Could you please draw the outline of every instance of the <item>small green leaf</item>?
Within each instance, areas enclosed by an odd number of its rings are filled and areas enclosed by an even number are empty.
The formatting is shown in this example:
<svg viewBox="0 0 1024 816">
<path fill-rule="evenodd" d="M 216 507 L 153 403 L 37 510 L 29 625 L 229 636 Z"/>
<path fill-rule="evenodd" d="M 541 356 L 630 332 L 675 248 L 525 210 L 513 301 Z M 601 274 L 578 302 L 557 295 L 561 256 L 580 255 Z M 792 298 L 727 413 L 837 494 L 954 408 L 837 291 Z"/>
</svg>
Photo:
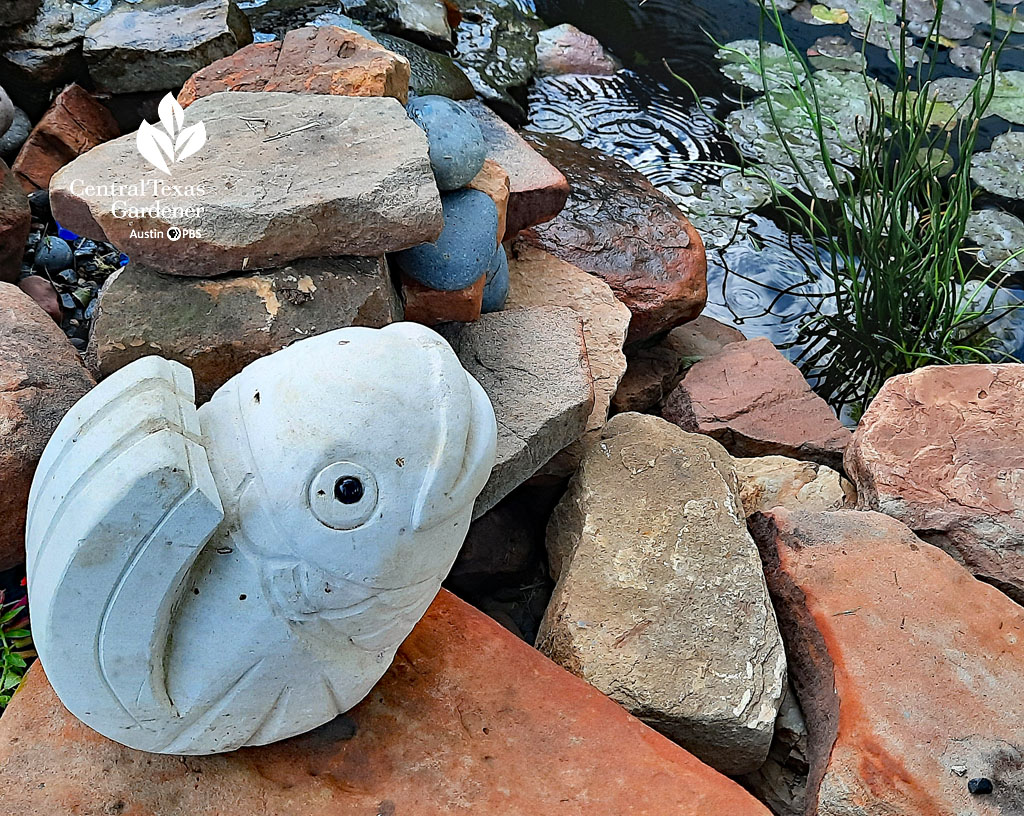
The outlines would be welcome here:
<svg viewBox="0 0 1024 816">
<path fill-rule="evenodd" d="M 823 5 L 818 4 L 811 7 L 811 15 L 816 19 L 826 23 L 837 24 L 845 24 L 850 20 L 849 13 L 844 9 L 840 8 L 833 9 Z"/>
</svg>

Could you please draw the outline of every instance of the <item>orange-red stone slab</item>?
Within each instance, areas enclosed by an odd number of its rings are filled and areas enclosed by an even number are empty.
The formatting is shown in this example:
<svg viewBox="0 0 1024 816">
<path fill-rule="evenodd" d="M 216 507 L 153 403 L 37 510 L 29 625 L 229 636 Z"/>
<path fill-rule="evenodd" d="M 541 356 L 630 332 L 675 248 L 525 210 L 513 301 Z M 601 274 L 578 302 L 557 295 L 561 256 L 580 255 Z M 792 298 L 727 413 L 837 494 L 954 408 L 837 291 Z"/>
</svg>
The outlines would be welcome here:
<svg viewBox="0 0 1024 816">
<path fill-rule="evenodd" d="M 318 730 L 282 743 L 220 756 L 179 758 L 140 753 L 109 742 L 72 718 L 58 702 L 40 670 L 36 667 L 0 722 L 0 800 L 3 812 L 23 816 L 356 816 L 571 816 L 769 816 L 769 812 L 741 788 L 639 722 L 606 697 L 552 663 L 490 619 L 443 591 L 400 651 L 386 676 L 359 707 Z"/>
<path fill-rule="evenodd" d="M 903 524 L 881 513 L 849 510 L 826 512 L 776 510 L 752 516 L 751 529 L 760 549 L 789 660 L 792 681 L 807 721 L 809 773 L 808 816 L 1014 816 L 1024 813 L 1024 609 L 991 586 L 981 582 L 940 549 L 921 541 Z M 971 795 L 967 785 L 972 778 L 989 778 L 995 787 L 991 795 Z"/>
<path fill-rule="evenodd" d="M 425 286 L 409 276 L 402 273 L 400 278 L 405 320 L 431 326 L 447 322 L 474 322 L 480 318 L 484 291 L 486 283 L 486 275 L 482 275 L 475 283 L 460 290 L 448 291 L 435 290 Z"/>
</svg>

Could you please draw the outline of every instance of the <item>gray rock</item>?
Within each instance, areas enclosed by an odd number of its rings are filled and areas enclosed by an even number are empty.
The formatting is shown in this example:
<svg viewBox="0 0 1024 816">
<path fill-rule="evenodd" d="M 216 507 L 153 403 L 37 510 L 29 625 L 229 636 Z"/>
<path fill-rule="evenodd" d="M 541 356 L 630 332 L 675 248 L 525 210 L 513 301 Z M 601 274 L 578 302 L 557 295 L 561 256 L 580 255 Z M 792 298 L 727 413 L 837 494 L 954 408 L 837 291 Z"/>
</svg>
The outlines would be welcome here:
<svg viewBox="0 0 1024 816">
<path fill-rule="evenodd" d="M 509 294 L 510 284 L 510 271 L 508 258 L 504 246 L 499 245 L 487 273 L 481 309 L 484 314 L 499 311 L 504 308 Z"/>
<path fill-rule="evenodd" d="M 582 435 L 594 403 L 593 382 L 588 361 L 581 319 L 572 309 L 548 307 L 500 312 L 483 316 L 474 324 L 447 324 L 439 329 L 456 351 L 464 367 L 479 381 L 493 404 L 498 424 L 497 460 L 490 479 L 477 501 L 473 517 L 478 518 L 540 469 L 554 455 Z"/>
<path fill-rule="evenodd" d="M 0 73 L 8 90 L 13 92 L 17 84 L 19 105 L 25 106 L 24 96 L 31 96 L 33 105 L 41 110 L 47 106 L 51 89 L 68 82 L 83 79 L 87 71 L 81 54 L 84 31 L 103 15 L 100 11 L 66 0 L 44 0 L 34 18 L 25 24 L 5 31 L 0 28 Z"/>
<path fill-rule="evenodd" d="M 200 2 L 163 3 L 159 5 L 119 6 L 89 27 L 85 34 L 83 52 L 92 79 L 98 89 L 114 93 L 128 93 L 177 89 L 196 71 L 252 42 L 253 36 L 248 20 L 232 0 L 200 0 Z"/>
<path fill-rule="evenodd" d="M 755 771 L 766 759 L 785 685 L 786 658 L 757 551 L 744 522 L 735 473 L 727 452 L 715 441 L 687 433 L 656 417 L 626 412 L 608 421 L 598 442 L 588 445 L 581 465 L 548 525 L 547 543 L 552 569 L 559 579 L 537 638 L 538 649 L 626 707 L 629 711 L 726 775 Z"/>
<path fill-rule="evenodd" d="M 14 121 L 15 115 L 15 108 L 9 97 L 2 87 L 0 87 L 0 138 L 6 133 Z"/>
<path fill-rule="evenodd" d="M 449 56 L 431 51 L 401 38 L 380 33 L 373 36 L 379 43 L 390 50 L 407 58 L 411 64 L 410 96 L 440 95 L 457 100 L 470 100 L 475 98 L 475 91 L 473 85 L 463 71 Z"/>
<path fill-rule="evenodd" d="M 463 19 L 458 29 L 455 60 L 466 73 L 478 94 L 507 120 L 518 127 L 525 125 L 527 120 L 525 109 L 526 89 L 537 68 L 536 44 L 537 36 L 529 19 L 513 0 L 465 0 L 459 4 Z"/>
<path fill-rule="evenodd" d="M 18 25 L 32 20 L 38 11 L 42 0 L 5 0 L 4 6 L 0 11 L 0 28 Z"/>
<path fill-rule="evenodd" d="M 456 102 L 442 95 L 421 96 L 408 104 L 409 116 L 427 133 L 431 165 L 440 191 L 456 190 L 469 184 L 482 168 L 487 154 L 481 129 L 475 118 Z"/>
<path fill-rule="evenodd" d="M 6 162 L 12 163 L 18 152 L 27 139 L 32 128 L 31 121 L 25 112 L 19 108 L 15 108 L 12 124 L 0 138 L 0 158 Z"/>
<path fill-rule="evenodd" d="M 808 772 L 808 735 L 807 726 L 796 695 L 790 686 L 787 690 L 776 721 L 774 736 L 767 760 L 762 767 L 738 780 L 760 800 L 766 804 L 776 816 L 805 816 Z"/>
<path fill-rule="evenodd" d="M 122 209 L 113 213 L 111 195 L 95 185 L 137 185 L 138 179 L 156 175 L 138 152 L 135 134 L 96 147 L 61 170 L 50 183 L 51 207 L 60 224 L 82 236 L 109 241 L 136 261 L 173 274 L 200 276 L 281 266 L 297 258 L 383 254 L 437 239 L 443 225 L 440 198 L 431 172 L 425 134 L 409 120 L 401 103 L 393 98 L 230 92 L 200 98 L 185 111 L 185 127 L 204 121 L 208 140 L 201 153 L 173 165 L 173 181 L 182 194 L 123 189 Z M 131 235 L 135 225 L 122 215 L 131 207 L 151 208 L 158 199 L 168 206 L 146 219 L 146 230 L 159 233 L 152 237 Z M 185 232 L 181 239 L 173 243 L 165 233 L 172 224 Z"/>
<path fill-rule="evenodd" d="M 110 278 L 101 292 L 86 359 L 101 378 L 146 355 L 157 354 L 189 366 L 193 372 L 198 396 L 202 401 L 254 359 L 271 354 L 297 340 L 347 326 L 382 327 L 403 317 L 384 258 L 342 258 L 303 260 L 286 267 L 257 274 L 221 277 L 208 280 L 187 280 L 161 274 L 132 263 Z"/>
<path fill-rule="evenodd" d="M 381 26 L 390 32 L 433 48 L 451 48 L 452 34 L 448 21 L 445 4 L 440 0 L 348 0 L 343 4 L 346 12 L 359 20 L 371 25 Z"/>
</svg>

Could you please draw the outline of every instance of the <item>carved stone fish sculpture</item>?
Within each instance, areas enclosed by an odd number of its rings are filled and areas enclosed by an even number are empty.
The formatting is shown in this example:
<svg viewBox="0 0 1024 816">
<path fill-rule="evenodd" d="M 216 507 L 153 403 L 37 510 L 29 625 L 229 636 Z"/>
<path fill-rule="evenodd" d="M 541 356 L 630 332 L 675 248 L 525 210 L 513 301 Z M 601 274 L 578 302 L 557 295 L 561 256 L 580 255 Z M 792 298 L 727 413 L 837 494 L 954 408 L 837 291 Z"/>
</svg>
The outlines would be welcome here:
<svg viewBox="0 0 1024 816">
<path fill-rule="evenodd" d="M 346 328 L 298 342 L 243 369 L 197 411 L 190 370 L 160 357 L 143 358 L 113 374 L 77 403 L 56 430 L 40 462 L 31 491 L 27 535 L 30 604 L 36 647 L 51 684 L 68 709 L 99 733 L 133 748 L 157 753 L 207 754 L 280 740 L 315 728 L 357 704 L 387 670 L 399 646 L 434 599 L 466 536 L 475 499 L 489 477 L 495 459 L 496 421 L 488 397 L 440 336 L 422 326 L 402 322 L 382 329 Z"/>
</svg>

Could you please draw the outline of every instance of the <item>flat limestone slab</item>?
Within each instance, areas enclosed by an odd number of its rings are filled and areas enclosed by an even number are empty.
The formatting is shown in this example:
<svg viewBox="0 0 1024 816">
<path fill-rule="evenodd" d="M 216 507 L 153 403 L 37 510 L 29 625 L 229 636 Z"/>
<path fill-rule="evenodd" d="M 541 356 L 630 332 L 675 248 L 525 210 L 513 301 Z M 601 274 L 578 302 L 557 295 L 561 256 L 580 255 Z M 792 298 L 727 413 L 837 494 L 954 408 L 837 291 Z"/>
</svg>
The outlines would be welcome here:
<svg viewBox="0 0 1024 816">
<path fill-rule="evenodd" d="M 71 717 L 55 697 L 38 665 L 0 723 L 0 798 L 6 812 L 29 816 L 64 814 L 129 814 L 141 816 L 433 816 L 457 813 L 492 816 L 770 816 L 768 811 L 737 785 L 635 720 L 610 700 L 553 664 L 488 618 L 443 590 L 400 650 L 390 670 L 361 705 L 318 730 L 282 743 L 217 756 L 180 758 L 135 752 L 105 739 Z"/>
<path fill-rule="evenodd" d="M 196 154 L 169 165 L 170 176 L 151 166 L 138 151 L 135 133 L 99 146 L 63 168 L 50 182 L 53 214 L 65 228 L 94 239 L 108 240 L 135 261 L 172 274 L 202 276 L 280 266 L 298 258 L 350 255 L 379 255 L 435 240 L 443 227 L 440 199 L 429 163 L 426 137 L 395 98 L 227 92 L 199 99 L 184 112 L 184 128 L 204 123 L 208 141 Z M 167 233 L 171 226 L 183 230 L 179 240 Z"/>
</svg>

